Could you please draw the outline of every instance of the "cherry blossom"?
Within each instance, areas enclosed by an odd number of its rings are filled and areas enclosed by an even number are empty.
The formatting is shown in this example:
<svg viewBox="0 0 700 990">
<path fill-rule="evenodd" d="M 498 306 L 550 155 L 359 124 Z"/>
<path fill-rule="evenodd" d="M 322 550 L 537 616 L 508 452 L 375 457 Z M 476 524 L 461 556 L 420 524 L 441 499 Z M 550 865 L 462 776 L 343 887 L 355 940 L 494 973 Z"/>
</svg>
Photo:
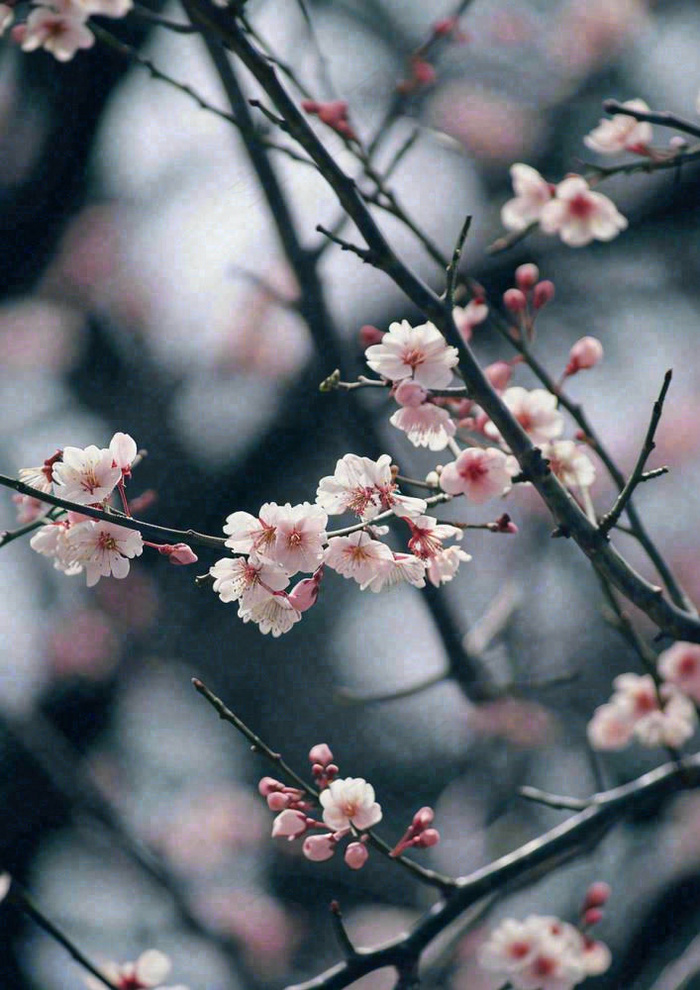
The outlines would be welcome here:
<svg viewBox="0 0 700 990">
<path fill-rule="evenodd" d="M 436 587 L 448 582 L 453 579 L 456 574 L 461 562 L 468 562 L 473 558 L 461 548 L 454 546 L 450 546 L 443 549 L 431 557 L 427 562 L 427 578 Z"/>
<path fill-rule="evenodd" d="M 447 494 L 455 495 L 463 494 L 476 504 L 482 504 L 490 499 L 504 494 L 510 487 L 511 477 L 507 467 L 507 457 L 502 451 L 494 449 L 466 448 L 457 459 L 444 467 L 440 476 L 440 486 Z"/>
<path fill-rule="evenodd" d="M 449 385 L 453 376 L 452 370 L 458 362 L 458 352 L 456 348 L 448 345 L 440 331 L 430 322 L 412 328 L 406 319 L 399 323 L 392 323 L 380 343 L 367 348 L 365 355 L 369 367 L 385 378 L 395 382 L 410 378 L 426 388 L 440 389 Z"/>
<path fill-rule="evenodd" d="M 434 556 L 443 549 L 443 541 L 451 538 L 459 540 L 463 539 L 463 531 L 459 528 L 447 523 L 438 523 L 433 516 L 421 516 L 407 521 L 412 535 L 408 542 L 408 548 L 420 558 L 427 559 Z"/>
<path fill-rule="evenodd" d="M 17 507 L 17 521 L 22 525 L 36 520 L 51 510 L 51 506 L 29 495 L 21 495 L 16 493 L 12 495 L 12 501 Z"/>
<path fill-rule="evenodd" d="M 564 485 L 571 488 L 589 488 L 595 480 L 595 468 L 584 447 L 569 440 L 557 440 L 552 442 L 541 445 L 542 454 L 548 461 L 551 470 Z"/>
<path fill-rule="evenodd" d="M 170 986 L 165 986 L 163 982 L 167 977 L 172 967 L 170 959 L 163 953 L 154 949 L 143 952 L 136 961 L 122 964 L 109 963 L 102 967 L 105 976 L 121 990 L 151 990 L 155 988 L 162 990 L 189 990 L 184 985 Z M 84 978 L 87 986 L 92 990 L 104 990 L 104 983 L 89 975 Z"/>
<path fill-rule="evenodd" d="M 566 376 L 571 376 L 582 370 L 592 368 L 602 360 L 603 356 L 603 348 L 601 343 L 597 338 L 590 336 L 584 336 L 577 341 L 572 347 L 569 356 L 569 360 L 565 372 Z"/>
<path fill-rule="evenodd" d="M 429 402 L 425 402 L 417 406 L 407 405 L 393 413 L 389 421 L 392 425 L 406 433 L 408 439 L 415 447 L 426 447 L 433 451 L 444 450 L 456 432 L 456 424 L 447 411 Z"/>
<path fill-rule="evenodd" d="M 591 191 L 587 181 L 582 176 L 574 175 L 566 178 L 556 186 L 554 199 L 543 207 L 540 217 L 540 226 L 543 232 L 549 234 L 558 233 L 564 243 L 572 247 L 585 246 L 593 240 L 610 241 L 628 226 L 628 221 L 620 214 L 612 201 L 601 193 Z"/>
<path fill-rule="evenodd" d="M 114 464 L 113 455 L 109 449 L 100 449 L 93 444 L 83 449 L 69 446 L 64 448 L 62 460 L 53 465 L 53 479 L 57 496 L 82 504 L 92 504 L 101 502 L 108 498 L 122 477 L 122 469 Z"/>
<path fill-rule="evenodd" d="M 305 857 L 310 860 L 316 862 L 322 862 L 331 858 L 334 854 L 338 841 L 332 832 L 321 835 L 310 835 L 304 841 L 302 849 Z"/>
<path fill-rule="evenodd" d="M 331 537 L 324 555 L 324 562 L 332 569 L 346 578 L 352 578 L 359 584 L 366 587 L 383 572 L 387 564 L 394 564 L 392 550 L 380 541 L 374 540 L 366 531 L 357 531 L 345 537 Z"/>
<path fill-rule="evenodd" d="M 465 307 L 457 306 L 453 307 L 452 313 L 453 319 L 458 330 L 463 339 L 468 342 L 471 339 L 473 328 L 481 323 L 487 318 L 489 310 L 487 305 L 482 298 L 473 298 Z"/>
<path fill-rule="evenodd" d="M 242 599 L 237 613 L 244 623 L 251 622 L 257 624 L 261 633 L 266 634 L 271 633 L 275 639 L 290 630 L 294 624 L 301 620 L 301 612 L 294 608 L 291 602 L 283 594 L 277 594 L 271 597 L 258 601 L 253 604 L 244 604 Z"/>
<path fill-rule="evenodd" d="M 87 586 L 92 587 L 104 576 L 113 576 L 119 579 L 125 578 L 129 572 L 131 559 L 142 554 L 143 541 L 139 532 L 106 522 L 88 520 L 69 528 L 66 538 L 66 542 L 73 561 L 82 565 L 86 572 Z"/>
<path fill-rule="evenodd" d="M 353 454 L 347 454 L 337 462 L 334 474 L 321 479 L 318 486 L 316 503 L 330 515 L 351 511 L 355 513 L 364 521 L 370 520 L 382 511 L 389 510 L 400 516 L 413 516 L 422 514 L 427 507 L 425 500 L 400 494 L 392 474 L 390 455 L 384 454 L 376 461 Z"/>
<path fill-rule="evenodd" d="M 382 819 L 381 806 L 376 802 L 374 788 L 362 778 L 335 779 L 321 792 L 319 800 L 323 808 L 323 820 L 328 827 L 337 831 L 349 828 L 351 826 L 362 830 L 371 828 Z"/>
<path fill-rule="evenodd" d="M 323 554 L 323 545 L 326 539 L 327 513 L 318 505 L 313 505 L 306 502 L 292 507 L 289 503 L 278 508 L 276 515 L 276 535 L 274 544 L 267 553 L 273 560 L 280 564 L 292 575 L 299 571 L 308 572 L 314 571 L 320 562 Z"/>
<path fill-rule="evenodd" d="M 560 435 L 564 427 L 563 415 L 557 409 L 557 397 L 545 389 L 528 390 L 520 386 L 514 386 L 505 390 L 501 397 L 506 406 L 535 444 L 541 444 L 554 439 Z M 484 429 L 487 436 L 501 441 L 502 439 L 498 430 L 493 422 L 487 422 Z"/>
<path fill-rule="evenodd" d="M 53 467 L 54 459 L 50 459 L 41 466 L 26 468 L 20 468 L 18 474 L 19 480 L 25 484 L 45 493 L 52 493 Z"/>
<path fill-rule="evenodd" d="M 693 735 L 698 720 L 694 704 L 673 684 L 663 683 L 657 688 L 651 675 L 637 675 L 629 673 L 618 676 L 613 683 L 615 690 L 609 702 L 597 708 L 588 727 L 588 736 L 592 746 L 598 749 L 621 749 L 635 736 L 642 744 L 650 747 L 661 746 L 679 747 Z"/>
<path fill-rule="evenodd" d="M 84 23 L 84 18 L 66 3 L 59 10 L 43 6 L 36 8 L 28 15 L 21 46 L 23 51 L 30 52 L 40 48 L 46 48 L 58 61 L 65 62 L 71 60 L 79 49 L 89 49 L 94 43 L 94 36 Z"/>
<path fill-rule="evenodd" d="M 114 466 L 119 467 L 123 476 L 128 477 L 131 475 L 131 467 L 137 455 L 138 450 L 135 442 L 131 436 L 125 433 L 117 432 L 112 438 L 109 445 L 109 449 L 112 455 Z"/>
<path fill-rule="evenodd" d="M 250 557 L 226 558 L 220 559 L 211 567 L 209 573 L 215 578 L 213 588 L 223 602 L 239 601 L 242 608 L 247 610 L 270 598 L 276 593 L 286 588 L 289 582 L 289 576 L 286 570 L 277 563 L 252 553 Z"/>
<path fill-rule="evenodd" d="M 501 220 L 506 229 L 517 231 L 523 230 L 535 221 L 539 220 L 543 209 L 552 199 L 552 185 L 543 178 L 538 171 L 528 165 L 521 163 L 516 163 L 510 167 L 510 171 L 515 197 L 504 204 L 501 211 Z"/>
<path fill-rule="evenodd" d="M 407 583 L 419 588 L 425 587 L 426 562 L 411 554 L 399 553 L 394 553 L 391 560 L 381 561 L 377 573 L 368 581 L 360 585 L 362 590 L 368 589 L 375 593 L 402 583 Z"/>
<path fill-rule="evenodd" d="M 601 119 L 600 124 L 583 139 L 585 145 L 592 150 L 604 155 L 612 155 L 622 151 L 644 153 L 652 142 L 653 136 L 652 126 L 649 122 L 639 121 L 633 117 L 623 113 L 617 113 L 610 119 Z M 638 111 L 649 112 L 649 106 L 640 98 L 623 102 L 622 106 Z"/>
<path fill-rule="evenodd" d="M 696 702 L 700 702 L 700 645 L 679 641 L 660 654 L 658 660 L 658 669 L 661 676 L 668 682 L 674 685 Z"/>
<path fill-rule="evenodd" d="M 290 809 L 285 809 L 279 813 L 273 821 L 272 832 L 272 837 L 285 837 L 290 841 L 302 835 L 307 829 L 307 820 L 305 815 L 301 811 Z"/>
<path fill-rule="evenodd" d="M 76 560 L 73 548 L 68 542 L 69 525 L 64 522 L 48 523 L 39 528 L 30 539 L 30 547 L 41 555 L 52 558 L 56 569 L 60 570 L 68 576 L 73 576 L 82 572 L 83 568 L 82 564 Z"/>
<path fill-rule="evenodd" d="M 265 556 L 275 544 L 277 533 L 276 528 L 279 506 L 275 503 L 265 503 L 260 508 L 258 518 L 247 512 L 237 511 L 227 517 L 223 530 L 229 536 L 225 545 L 237 553 L 249 553 L 253 551 Z"/>
</svg>

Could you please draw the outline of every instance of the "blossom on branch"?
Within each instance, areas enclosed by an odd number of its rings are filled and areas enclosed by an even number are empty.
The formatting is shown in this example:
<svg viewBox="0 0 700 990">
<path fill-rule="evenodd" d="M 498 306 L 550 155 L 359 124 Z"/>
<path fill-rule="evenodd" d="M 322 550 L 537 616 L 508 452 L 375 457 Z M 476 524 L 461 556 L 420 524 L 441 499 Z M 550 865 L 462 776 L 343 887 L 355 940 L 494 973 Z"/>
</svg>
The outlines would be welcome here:
<svg viewBox="0 0 700 990">
<path fill-rule="evenodd" d="M 344 577 L 353 579 L 359 584 L 365 587 L 379 577 L 386 565 L 393 565 L 393 555 L 391 549 L 379 541 L 373 540 L 366 531 L 357 531 L 347 536 L 331 537 L 324 555 L 324 561 L 326 565 Z"/>
<path fill-rule="evenodd" d="M 320 479 L 316 502 L 329 515 L 341 514 L 350 510 L 367 522 L 383 511 L 390 510 L 400 516 L 413 516 L 422 514 L 427 507 L 425 500 L 400 494 L 393 478 L 390 455 L 384 454 L 376 461 L 353 454 L 348 454 L 338 460 L 334 474 Z"/>
<path fill-rule="evenodd" d="M 539 218 L 542 231 L 548 234 L 558 233 L 564 243 L 572 247 L 585 246 L 593 240 L 608 241 L 615 237 L 628 226 L 628 221 L 617 209 L 612 201 L 601 193 L 591 191 L 587 181 L 582 176 L 574 175 L 566 178 L 556 186 L 554 199 L 545 205 Z"/>
<path fill-rule="evenodd" d="M 552 200 L 553 190 L 553 185 L 543 178 L 537 170 L 523 163 L 516 163 L 510 167 L 510 171 L 515 197 L 505 203 L 501 210 L 501 221 L 507 230 L 520 231 L 525 230 L 530 224 L 539 220 L 544 206 Z"/>
<path fill-rule="evenodd" d="M 603 155 L 612 155 L 624 151 L 634 152 L 642 154 L 646 153 L 653 138 L 652 126 L 649 122 L 639 121 L 627 114 L 617 113 L 610 119 L 602 119 L 597 127 L 583 138 L 584 144 L 590 149 Z M 649 112 L 649 107 L 643 99 L 633 99 L 623 103 L 622 106 L 638 111 Z"/>
<path fill-rule="evenodd" d="M 686 642 L 677 642 L 668 649 L 662 652 L 658 658 L 658 669 L 661 676 L 668 682 L 674 685 L 696 702 L 700 702 L 700 645 Z"/>
<path fill-rule="evenodd" d="M 507 468 L 507 458 L 503 452 L 494 448 L 482 449 L 472 447 L 462 451 L 457 459 L 444 467 L 440 476 L 440 486 L 447 493 L 453 495 L 463 494 L 471 501 L 480 505 L 492 498 L 503 495 L 511 486 L 511 476 Z"/>
<path fill-rule="evenodd" d="M 540 444 L 556 439 L 564 429 L 563 415 L 557 409 L 557 398 L 547 390 L 539 388 L 528 390 L 520 386 L 514 386 L 505 390 L 501 397 L 503 402 L 522 428 L 527 433 L 534 444 Z M 493 422 L 487 422 L 483 431 L 491 438 L 503 442 L 500 433 Z"/>
<path fill-rule="evenodd" d="M 276 593 L 286 588 L 289 583 L 289 575 L 281 565 L 252 553 L 250 557 L 224 558 L 217 561 L 210 569 L 210 573 L 214 578 L 213 588 L 223 602 L 240 601 L 240 606 L 244 609 L 249 609 L 269 599 Z"/>
<path fill-rule="evenodd" d="M 369 367 L 386 379 L 396 382 L 409 378 L 426 388 L 446 388 L 453 378 L 452 370 L 458 362 L 459 356 L 456 348 L 449 345 L 435 325 L 429 322 L 412 328 L 406 319 L 399 323 L 392 323 L 381 342 L 366 349 L 365 356 Z"/>
<path fill-rule="evenodd" d="M 271 633 L 274 639 L 289 631 L 294 624 L 301 620 L 301 612 L 297 610 L 284 594 L 276 594 L 251 605 L 245 605 L 242 600 L 237 615 L 244 623 L 251 622 L 257 624 L 261 633 L 266 634 Z"/>
<path fill-rule="evenodd" d="M 111 450 L 91 445 L 83 449 L 69 446 L 63 449 L 63 458 L 53 466 L 53 478 L 56 494 L 65 499 L 84 505 L 99 503 L 108 498 L 122 477 L 122 469 L 114 463 L 114 458 Z"/>
<path fill-rule="evenodd" d="M 375 800 L 374 788 L 362 778 L 345 778 L 333 780 L 320 794 L 320 802 L 323 808 L 323 820 L 328 827 L 338 831 L 349 828 L 351 826 L 361 830 L 370 829 L 382 819 L 381 807 Z"/>
<path fill-rule="evenodd" d="M 557 440 L 540 445 L 542 454 L 548 460 L 550 469 L 565 486 L 571 488 L 588 488 L 594 483 L 596 474 L 594 466 L 587 453 L 585 448 L 569 440 Z"/>
<path fill-rule="evenodd" d="M 42 555 L 53 559 L 54 567 L 69 576 L 73 576 L 83 571 L 83 565 L 75 560 L 73 549 L 68 542 L 69 525 L 64 522 L 55 522 L 41 526 L 33 535 L 30 540 L 30 545 L 33 550 Z"/>
<path fill-rule="evenodd" d="M 92 587 L 104 576 L 113 576 L 118 579 L 125 578 L 129 572 L 131 559 L 142 554 L 143 540 L 139 532 L 100 520 L 96 521 L 87 520 L 69 528 L 66 538 L 66 542 L 71 561 L 85 568 L 88 587 Z"/>
<path fill-rule="evenodd" d="M 72 59 L 78 50 L 92 47 L 96 38 L 84 23 L 85 18 L 68 3 L 63 2 L 54 9 L 47 6 L 37 7 L 30 13 L 23 31 L 21 46 L 23 51 L 30 52 L 43 47 L 59 61 L 66 62 Z"/>
<path fill-rule="evenodd" d="M 618 676 L 613 683 L 615 690 L 609 702 L 597 708 L 588 726 L 588 737 L 593 748 L 601 750 L 616 750 L 625 747 L 634 736 L 644 745 L 651 747 L 662 746 L 679 747 L 693 735 L 697 724 L 697 715 L 693 703 L 673 684 L 663 683 L 657 688 L 651 675 L 637 675 L 629 673 Z"/>
</svg>

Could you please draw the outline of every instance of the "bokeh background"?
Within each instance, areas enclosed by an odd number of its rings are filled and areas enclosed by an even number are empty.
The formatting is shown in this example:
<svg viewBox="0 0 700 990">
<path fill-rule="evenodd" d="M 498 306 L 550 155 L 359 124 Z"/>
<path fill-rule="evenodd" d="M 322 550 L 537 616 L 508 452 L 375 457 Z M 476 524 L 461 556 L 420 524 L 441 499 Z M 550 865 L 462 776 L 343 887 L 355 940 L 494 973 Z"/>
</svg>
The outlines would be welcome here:
<svg viewBox="0 0 700 990">
<path fill-rule="evenodd" d="M 331 575 L 316 607 L 281 640 L 262 636 L 193 579 L 216 559 L 202 551 L 198 566 L 181 570 L 146 552 L 123 581 L 104 580 L 93 590 L 56 572 L 21 540 L 3 549 L 0 575 L 0 866 L 23 880 L 44 910 L 96 959 L 127 960 L 154 945 L 173 957 L 173 979 L 197 990 L 268 990 L 309 977 L 338 958 L 327 905 L 338 898 L 356 943 L 371 945 L 406 928 L 433 896 L 374 855 L 363 871 L 305 861 L 296 845 L 269 840 L 271 818 L 255 784 L 270 769 L 192 692 L 190 677 L 200 676 L 302 773 L 311 744 L 328 741 L 344 774 L 372 781 L 384 810 L 383 833 L 397 840 L 418 806 L 433 805 L 444 841 L 420 859 L 450 874 L 467 873 L 559 822 L 562 813 L 526 804 L 515 795 L 520 783 L 582 796 L 660 763 L 663 753 L 634 750 L 592 761 L 585 744 L 585 724 L 618 672 L 638 669 L 634 655 L 605 621 L 598 584 L 577 548 L 549 538 L 551 524 L 531 494 L 522 489 L 505 506 L 521 530 L 515 538 L 475 532 L 465 543 L 473 559 L 441 594 L 444 624 L 474 645 L 481 617 L 505 603 L 511 618 L 480 659 L 483 682 L 518 686 L 511 699 L 474 703 L 452 678 L 412 697 L 362 705 L 343 702 L 342 689 L 371 694 L 403 689 L 445 669 L 444 645 L 424 596 L 412 588 L 365 596 Z M 44 53 L 23 55 L 7 37 L 0 44 L 0 462 L 7 475 L 40 462 L 65 444 L 106 446 L 115 430 L 129 432 L 148 453 L 130 489 L 158 493 L 149 520 L 219 534 L 227 514 L 265 502 L 313 500 L 318 481 L 345 452 L 369 452 L 341 394 L 320 395 L 317 382 L 334 369 L 292 305 L 297 286 L 236 130 L 100 44 L 63 66 Z M 698 560 L 698 192 L 697 171 L 621 177 L 605 187 L 631 225 L 615 242 L 573 250 L 537 233 L 502 256 L 484 252 L 501 230 L 498 211 L 510 193 L 508 165 L 525 160 L 554 181 L 592 159 L 581 139 L 599 121 L 601 99 L 642 97 L 653 107 L 693 117 L 699 85 L 700 9 L 692 0 L 475 1 L 461 21 L 465 39 L 438 51 L 435 84 L 409 99 L 380 156 L 386 162 L 416 126 L 420 137 L 395 174 L 394 189 L 416 220 L 448 255 L 466 212 L 474 216 L 463 265 L 498 300 L 522 261 L 535 261 L 558 292 L 538 323 L 538 354 L 557 377 L 576 338 L 594 333 L 605 345 L 605 363 L 569 384 L 625 470 L 631 469 L 665 368 L 676 370 L 653 464 L 667 463 L 672 473 L 638 492 L 637 505 L 693 598 L 700 599 Z M 539 913 L 574 917 L 588 881 L 606 879 L 615 893 L 600 931 L 616 961 L 599 988 L 698 988 L 699 799 L 690 793 L 618 825 L 595 849 L 508 898 L 493 915 Z M 280 0 L 249 0 L 251 21 L 319 98 L 343 97 L 359 135 L 369 140 L 385 115 L 413 52 L 450 7 L 436 0 L 306 0 L 326 63 L 321 63 L 299 6 Z M 362 370 L 358 327 L 416 317 L 389 281 L 349 254 L 327 250 L 321 271 L 326 303 L 346 347 L 349 379 Z M 82 986 L 82 973 L 61 949 L 6 907 L 0 907 L 0 986 L 59 990 Z M 216 106 L 227 106 L 202 42 L 134 18 L 107 27 Z M 333 223 L 338 207 L 311 169 L 274 158 L 304 243 L 318 243 L 315 225 Z M 481 927 L 429 958 L 425 986 L 480 990 L 495 986 L 473 968 Z M 404 474 L 423 474 L 435 463 L 387 424 L 387 400 L 359 396 Z M 442 273 L 400 223 L 381 217 L 396 249 L 439 291 Z M 493 331 L 477 328 L 473 344 L 485 362 L 510 355 Z M 601 474 L 592 495 L 601 512 L 614 494 Z M 9 492 L 0 502 L 0 527 L 17 525 Z M 456 513 L 464 522 L 492 519 L 491 506 Z M 350 169 L 348 153 L 319 124 L 319 132 Z M 392 973 L 365 978 L 364 988 L 391 987 Z"/>
</svg>

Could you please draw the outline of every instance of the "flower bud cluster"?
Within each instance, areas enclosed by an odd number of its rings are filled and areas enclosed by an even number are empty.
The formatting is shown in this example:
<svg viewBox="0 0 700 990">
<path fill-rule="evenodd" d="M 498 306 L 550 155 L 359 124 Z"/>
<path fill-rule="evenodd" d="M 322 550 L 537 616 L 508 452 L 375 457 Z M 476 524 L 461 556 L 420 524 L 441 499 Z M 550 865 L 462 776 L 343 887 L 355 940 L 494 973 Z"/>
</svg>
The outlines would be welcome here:
<svg viewBox="0 0 700 990">
<path fill-rule="evenodd" d="M 411 823 L 401 839 L 391 851 L 390 856 L 394 858 L 400 856 L 407 848 L 426 848 L 436 845 L 440 839 L 439 831 L 431 826 L 434 819 L 434 812 L 432 808 L 425 806 L 415 813 Z"/>
</svg>

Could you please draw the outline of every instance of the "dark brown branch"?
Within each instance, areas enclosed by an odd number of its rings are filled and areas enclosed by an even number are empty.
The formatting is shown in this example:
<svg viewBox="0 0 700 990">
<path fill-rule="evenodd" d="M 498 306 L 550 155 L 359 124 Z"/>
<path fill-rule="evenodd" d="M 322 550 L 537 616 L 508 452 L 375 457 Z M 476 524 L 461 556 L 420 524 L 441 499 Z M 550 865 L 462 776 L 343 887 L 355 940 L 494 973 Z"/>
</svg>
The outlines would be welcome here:
<svg viewBox="0 0 700 990">
<path fill-rule="evenodd" d="M 458 269 L 466 239 L 468 235 L 472 220 L 472 216 L 467 216 L 460 231 L 455 245 L 450 263 L 447 267 L 446 274 L 445 299 L 452 305 L 454 305 L 454 293 L 456 284 Z"/>
<path fill-rule="evenodd" d="M 700 137 L 700 125 L 695 124 L 677 115 L 667 111 L 643 111 L 626 106 L 614 99 L 608 99 L 602 102 L 604 111 L 609 114 L 621 114 L 632 117 L 638 121 L 647 122 L 686 133 L 696 137 Z"/>
</svg>

